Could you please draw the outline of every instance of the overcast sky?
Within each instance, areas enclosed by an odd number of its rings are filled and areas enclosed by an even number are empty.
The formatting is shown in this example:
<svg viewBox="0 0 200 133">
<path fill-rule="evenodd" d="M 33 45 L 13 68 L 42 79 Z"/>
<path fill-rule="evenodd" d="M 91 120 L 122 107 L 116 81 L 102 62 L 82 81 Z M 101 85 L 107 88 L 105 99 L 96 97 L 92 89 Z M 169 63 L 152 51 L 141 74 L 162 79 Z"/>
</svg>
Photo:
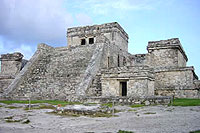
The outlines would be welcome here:
<svg viewBox="0 0 200 133">
<path fill-rule="evenodd" d="M 129 35 L 129 52 L 134 54 L 139 53 L 146 53 L 146 47 L 149 41 L 162 40 L 172 38 L 179 38 L 189 59 L 188 66 L 194 66 L 198 75 L 200 76 L 200 1 L 198 0 L 0 0 L 0 54 L 18 51 L 24 54 L 26 59 L 30 59 L 33 54 L 36 50 L 38 43 L 45 43 L 55 47 L 67 45 L 66 36 L 66 29 L 69 27 L 84 25 L 99 24 L 111 22 L 118 22 L 125 30 Z"/>
</svg>

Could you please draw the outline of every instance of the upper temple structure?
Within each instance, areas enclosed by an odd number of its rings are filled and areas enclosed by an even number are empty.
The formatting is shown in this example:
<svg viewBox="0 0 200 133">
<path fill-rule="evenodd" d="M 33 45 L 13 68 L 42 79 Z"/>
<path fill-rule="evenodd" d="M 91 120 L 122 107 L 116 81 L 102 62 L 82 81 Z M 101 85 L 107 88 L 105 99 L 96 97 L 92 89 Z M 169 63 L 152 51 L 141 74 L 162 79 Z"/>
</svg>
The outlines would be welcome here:
<svg viewBox="0 0 200 133">
<path fill-rule="evenodd" d="M 45 44 L 39 44 L 37 50 L 30 60 L 28 61 L 22 59 L 23 55 L 19 53 L 7 54 L 1 55 L 0 92 L 1 98 L 18 99 L 22 97 L 30 97 L 33 99 L 52 99 L 67 100 L 71 101 L 83 98 L 106 98 L 113 97 L 117 98 L 124 97 L 128 98 L 131 97 L 137 98 L 156 96 L 171 96 L 179 98 L 199 98 L 200 94 L 200 82 L 194 71 L 194 67 L 190 67 L 186 66 L 188 59 L 186 54 L 178 38 L 174 38 L 166 40 L 154 41 L 148 42 L 147 50 L 147 54 L 135 54 L 135 55 L 128 53 L 128 35 L 118 23 L 116 22 L 99 25 L 69 28 L 67 31 L 67 47 L 55 47 L 55 48 Z"/>
</svg>

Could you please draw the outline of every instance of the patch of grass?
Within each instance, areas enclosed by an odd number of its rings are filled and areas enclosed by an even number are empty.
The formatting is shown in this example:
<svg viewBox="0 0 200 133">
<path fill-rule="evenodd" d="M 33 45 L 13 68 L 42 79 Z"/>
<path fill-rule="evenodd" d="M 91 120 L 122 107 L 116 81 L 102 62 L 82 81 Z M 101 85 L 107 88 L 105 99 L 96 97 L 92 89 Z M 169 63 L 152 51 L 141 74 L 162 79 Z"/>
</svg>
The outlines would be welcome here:
<svg viewBox="0 0 200 133">
<path fill-rule="evenodd" d="M 200 130 L 196 130 L 198 131 L 192 131 L 188 133 L 200 133 Z"/>
<path fill-rule="evenodd" d="M 131 131 L 130 131 L 120 130 L 116 133 L 135 133 Z"/>
<path fill-rule="evenodd" d="M 123 112 L 121 110 L 114 109 L 114 113 L 116 113 Z"/>
<path fill-rule="evenodd" d="M 3 107 L 1 104 L 0 107 Z"/>
<path fill-rule="evenodd" d="M 172 104 L 169 105 L 176 106 L 200 106 L 200 99 L 189 99 L 184 98 L 180 99 L 174 99 L 172 103 Z"/>
<path fill-rule="evenodd" d="M 22 107 L 11 106 L 7 106 L 9 107 L 4 107 L 6 108 L 13 109 L 17 109 Z"/>
<path fill-rule="evenodd" d="M 14 117 L 12 116 L 8 116 L 3 119 L 12 119 Z"/>
<path fill-rule="evenodd" d="M 113 104 L 111 103 L 103 103 L 105 104 L 101 104 L 101 106 L 106 106 L 111 108 L 112 106 L 113 108 Z"/>
<path fill-rule="evenodd" d="M 55 109 L 57 108 L 52 105 L 41 105 L 38 107 L 31 107 L 31 111 L 33 109 Z M 29 107 L 27 107 L 23 110 L 29 110 Z"/>
<path fill-rule="evenodd" d="M 132 108 L 143 107 L 145 105 L 141 104 L 134 104 L 129 106 Z"/>
<path fill-rule="evenodd" d="M 9 123 L 20 122 L 20 120 L 18 120 L 6 119 L 5 121 Z"/>
<path fill-rule="evenodd" d="M 59 104 L 63 106 L 68 105 L 80 104 L 82 103 L 76 102 L 69 102 L 65 101 L 51 100 L 34 100 L 30 102 L 32 103 L 30 104 L 44 103 L 46 103 L 54 105 L 58 105 Z M 2 100 L 4 101 L 0 101 L 0 103 L 9 104 L 17 103 L 22 104 L 29 104 L 29 101 L 27 100 Z"/>
<path fill-rule="evenodd" d="M 147 115 L 152 114 L 156 114 L 156 112 L 145 112 L 147 113 L 143 113 Z"/>
<path fill-rule="evenodd" d="M 136 112 L 138 110 L 132 109 L 127 110 L 130 112 Z"/>
</svg>

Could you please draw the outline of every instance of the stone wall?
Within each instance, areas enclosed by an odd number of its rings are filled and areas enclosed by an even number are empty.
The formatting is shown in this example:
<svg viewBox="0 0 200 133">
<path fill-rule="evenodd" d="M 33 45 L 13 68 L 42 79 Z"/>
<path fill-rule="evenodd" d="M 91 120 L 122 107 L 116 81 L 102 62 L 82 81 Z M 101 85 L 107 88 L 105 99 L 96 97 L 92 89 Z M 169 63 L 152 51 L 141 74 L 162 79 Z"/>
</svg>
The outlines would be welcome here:
<svg viewBox="0 0 200 133">
<path fill-rule="evenodd" d="M 151 62 L 150 55 L 151 54 L 134 54 L 136 55 L 132 55 L 131 58 L 132 58 L 131 65 L 134 66 L 149 66 L 150 62 Z"/>
<path fill-rule="evenodd" d="M 14 53 L 10 54 L 2 54 L 0 59 L 1 61 L 1 74 L 4 75 L 16 75 L 21 70 L 22 66 L 22 61 L 23 55 L 20 53 Z"/>
<path fill-rule="evenodd" d="M 0 94 L 1 94 L 6 90 L 4 89 L 8 89 L 7 88 L 11 83 L 15 77 L 10 75 L 11 76 L 7 75 L 0 75 Z"/>
<path fill-rule="evenodd" d="M 192 68 L 188 67 L 186 68 L 173 68 L 175 69 L 170 68 L 161 70 L 157 72 L 156 73 L 155 79 L 156 77 L 155 88 L 158 89 L 190 89 L 194 88 L 193 83 L 194 78 L 192 70 Z"/>
<path fill-rule="evenodd" d="M 133 55 L 128 52 L 128 35 L 117 22 L 105 24 L 71 28 L 67 29 L 68 47 L 60 47 L 54 48 L 45 44 L 39 44 L 37 50 L 33 56 L 28 62 L 21 59 L 23 56 L 19 53 L 2 55 L 1 59 L 2 61 L 1 67 L 2 71 L 0 77 L 0 92 L 5 98 L 18 99 L 22 97 L 26 98 L 30 97 L 33 99 L 55 99 L 73 101 L 84 99 L 86 97 L 97 97 L 101 98 L 106 97 L 120 97 L 121 101 L 134 100 L 133 96 L 142 98 L 155 95 L 196 98 L 199 97 L 200 83 L 193 67 L 186 67 L 187 57 L 178 38 L 174 38 L 166 40 L 156 41 L 149 42 L 147 47 L 148 53 L 144 54 L 137 54 Z"/>
<path fill-rule="evenodd" d="M 149 96 L 141 98 L 135 97 L 113 97 L 109 96 L 111 97 L 86 97 L 81 100 L 81 102 L 86 103 L 113 103 L 115 105 L 121 104 L 124 105 L 141 104 L 150 105 L 158 105 L 160 104 L 165 105 L 169 105 L 171 103 L 172 97 L 166 96 Z"/>
<path fill-rule="evenodd" d="M 178 90 L 168 89 L 170 90 L 155 90 L 155 95 L 162 96 L 173 96 L 175 98 L 200 98 L 200 91 L 197 89 L 192 89 Z"/>
<path fill-rule="evenodd" d="M 53 48 L 46 45 L 39 45 L 36 53 L 38 53 L 36 58 L 24 74 L 21 77 L 19 82 L 18 80 L 18 85 L 13 87 L 12 95 L 21 97 L 31 95 L 32 98 L 39 99 L 63 99 L 72 98 L 75 96 L 76 90 L 75 90 L 79 85 L 83 77 L 89 62 L 93 54 L 94 48 L 95 50 L 96 45 L 92 45 L 69 48 L 69 49 L 65 47 L 61 48 Z"/>
<path fill-rule="evenodd" d="M 147 67 L 141 66 L 139 67 L 125 67 L 111 68 L 102 72 L 102 96 L 121 96 L 121 94 L 120 92 L 122 88 L 120 88 L 120 82 L 127 82 L 127 96 L 132 97 L 132 96 L 139 97 L 150 96 L 154 95 L 154 76 L 153 71 L 146 66 Z"/>
<path fill-rule="evenodd" d="M 149 53 L 151 57 L 150 66 L 154 68 L 165 67 L 185 67 L 186 65 L 187 60 L 188 60 L 186 55 L 179 40 L 180 39 L 175 38 L 171 39 L 158 41 L 149 42 L 147 48 Z"/>
<path fill-rule="evenodd" d="M 81 45 L 81 39 L 85 39 L 86 43 L 85 45 L 88 45 L 89 43 L 89 38 L 94 38 L 94 43 L 96 43 L 96 37 L 101 36 L 105 36 L 109 40 L 111 44 L 114 44 L 120 47 L 120 49 L 122 49 L 126 51 L 128 51 L 128 35 L 118 23 L 114 22 L 115 23 L 108 23 L 100 25 L 87 26 L 81 27 L 68 28 L 67 33 L 68 44 L 69 48 L 71 45 L 72 47 L 75 46 Z"/>
<path fill-rule="evenodd" d="M 28 61 L 23 59 L 22 60 L 23 56 L 21 53 L 15 52 L 17 53 L 7 54 L 2 54 L 0 60 L 1 60 L 1 64 L 0 79 L 0 94 L 2 94 L 8 87 L 12 82 L 13 81 L 15 77 L 25 65 L 27 62 Z"/>
<path fill-rule="evenodd" d="M 156 94 L 159 95 L 164 95 L 180 97 L 198 97 L 198 92 L 195 88 L 194 80 L 198 79 L 194 73 L 194 68 L 192 67 L 183 67 L 181 68 L 167 68 L 160 70 L 156 70 L 155 75 L 155 86 Z"/>
</svg>

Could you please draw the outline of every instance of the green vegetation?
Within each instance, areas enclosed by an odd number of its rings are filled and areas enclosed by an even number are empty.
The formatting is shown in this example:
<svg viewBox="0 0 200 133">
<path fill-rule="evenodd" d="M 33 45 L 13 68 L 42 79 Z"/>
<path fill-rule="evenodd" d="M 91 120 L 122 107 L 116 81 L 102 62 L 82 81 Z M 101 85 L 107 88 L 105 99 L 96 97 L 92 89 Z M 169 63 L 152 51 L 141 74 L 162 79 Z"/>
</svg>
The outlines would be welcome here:
<svg viewBox="0 0 200 133">
<path fill-rule="evenodd" d="M 129 131 L 120 130 L 116 133 L 133 133 L 135 132 Z"/>
<path fill-rule="evenodd" d="M 20 122 L 20 120 L 18 120 L 6 119 L 5 121 L 9 123 L 18 122 Z"/>
<path fill-rule="evenodd" d="M 179 99 L 174 99 L 172 103 L 172 104 L 169 105 L 176 106 L 200 106 L 200 99 L 190 99 L 183 98 Z"/>
<path fill-rule="evenodd" d="M 142 104 L 134 104 L 129 106 L 132 108 L 134 108 L 146 106 Z"/>
<path fill-rule="evenodd" d="M 103 103 L 105 104 L 101 104 L 101 106 L 106 106 L 111 108 L 112 106 L 113 108 L 113 104 L 111 103 Z"/>
<path fill-rule="evenodd" d="M 44 103 L 53 104 L 51 105 L 56 105 L 60 104 L 62 106 L 69 105 L 78 104 L 82 104 L 78 102 L 69 102 L 65 101 L 51 100 L 34 100 L 30 102 L 32 103 L 30 104 Z M 9 104 L 17 103 L 22 104 L 29 104 L 29 101 L 27 100 L 20 100 L 22 101 L 18 100 L 14 100 L 8 101 L 10 100 L 3 100 L 5 101 L 0 101 L 0 103 Z"/>
<path fill-rule="evenodd" d="M 196 130 L 198 131 L 192 131 L 189 133 L 200 133 L 200 130 Z"/>
<path fill-rule="evenodd" d="M 11 106 L 7 106 L 9 107 L 4 107 L 6 108 L 13 109 L 17 109 L 22 107 Z"/>
<path fill-rule="evenodd" d="M 41 104 L 40 106 L 36 107 L 31 107 L 31 111 L 33 109 L 55 109 L 57 108 L 52 105 L 47 105 Z M 27 107 L 23 110 L 29 110 L 29 107 Z"/>
</svg>

